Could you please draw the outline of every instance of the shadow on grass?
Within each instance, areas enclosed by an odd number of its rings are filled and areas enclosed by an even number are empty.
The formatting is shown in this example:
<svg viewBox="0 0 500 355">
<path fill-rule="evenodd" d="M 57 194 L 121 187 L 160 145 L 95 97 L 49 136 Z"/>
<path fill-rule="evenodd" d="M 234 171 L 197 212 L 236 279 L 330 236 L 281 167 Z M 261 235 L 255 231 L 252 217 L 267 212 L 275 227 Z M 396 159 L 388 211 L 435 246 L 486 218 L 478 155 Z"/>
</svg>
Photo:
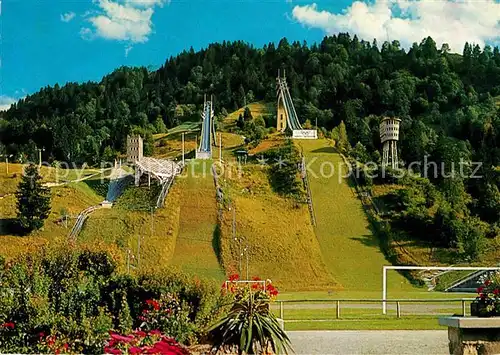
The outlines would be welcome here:
<svg viewBox="0 0 500 355">
<path fill-rule="evenodd" d="M 104 198 L 106 198 L 109 186 L 109 179 L 105 178 L 107 179 L 94 179 L 84 180 L 83 182 L 88 186 L 100 196 Z"/>
<path fill-rule="evenodd" d="M 378 238 L 374 235 L 364 235 L 360 237 L 356 237 L 350 238 L 357 241 L 363 244 L 363 245 L 379 249 L 380 251 L 380 243 Z"/>
<path fill-rule="evenodd" d="M 221 229 L 219 224 L 217 224 L 214 230 L 213 234 L 212 243 L 212 247 L 213 249 L 219 264 L 222 267 L 221 243 Z"/>
<path fill-rule="evenodd" d="M 323 147 L 310 151 L 313 153 L 338 153 L 338 151 L 333 147 Z"/>
</svg>

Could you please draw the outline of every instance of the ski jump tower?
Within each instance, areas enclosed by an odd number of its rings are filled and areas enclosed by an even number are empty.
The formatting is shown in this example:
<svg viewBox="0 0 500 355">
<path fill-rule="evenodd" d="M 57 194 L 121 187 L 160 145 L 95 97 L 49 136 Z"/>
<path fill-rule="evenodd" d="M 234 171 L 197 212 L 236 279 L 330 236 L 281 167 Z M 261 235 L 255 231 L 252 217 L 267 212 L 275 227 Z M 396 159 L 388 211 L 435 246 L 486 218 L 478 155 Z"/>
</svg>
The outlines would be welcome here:
<svg viewBox="0 0 500 355">
<path fill-rule="evenodd" d="M 206 94 L 204 100 L 204 105 L 202 115 L 202 126 L 200 143 L 199 147 L 196 151 L 195 158 L 198 159 L 212 159 L 212 142 L 215 142 L 215 126 L 213 120 L 214 115 L 213 106 L 213 101 L 211 96 L 210 102 L 206 100 Z"/>
<path fill-rule="evenodd" d="M 382 167 L 390 166 L 393 170 L 398 168 L 398 159 L 397 142 L 399 139 L 399 130 L 401 119 L 395 118 L 385 117 L 382 121 L 380 125 L 380 138 L 383 145 L 382 163 Z"/>
<path fill-rule="evenodd" d="M 292 138 L 309 139 L 317 139 L 317 130 L 303 129 L 298 119 L 286 81 L 285 72 L 283 72 L 283 77 L 280 76 L 280 72 L 278 69 L 277 86 L 277 96 L 278 100 L 277 105 L 277 130 L 280 132 L 285 132 L 288 127 L 292 132 Z"/>
</svg>

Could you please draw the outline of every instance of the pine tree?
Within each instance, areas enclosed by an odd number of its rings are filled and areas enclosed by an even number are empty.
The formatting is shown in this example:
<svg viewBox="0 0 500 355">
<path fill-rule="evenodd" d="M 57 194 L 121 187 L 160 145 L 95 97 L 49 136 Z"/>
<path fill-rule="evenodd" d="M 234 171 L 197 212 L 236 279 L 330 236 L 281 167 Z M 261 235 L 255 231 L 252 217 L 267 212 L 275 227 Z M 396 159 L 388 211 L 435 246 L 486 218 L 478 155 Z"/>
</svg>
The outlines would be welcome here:
<svg viewBox="0 0 500 355">
<path fill-rule="evenodd" d="M 350 149 L 348 138 L 347 134 L 346 127 L 343 121 L 342 120 L 338 127 L 338 141 L 336 145 L 341 152 L 345 153 L 349 151 Z"/>
<path fill-rule="evenodd" d="M 240 112 L 239 118 L 238 116 L 237 126 L 241 129 L 245 128 L 244 127 L 244 119 L 242 114 Z"/>
<path fill-rule="evenodd" d="M 154 126 L 155 124 L 156 133 L 165 133 L 167 132 L 167 128 L 164 122 L 162 117 L 160 116 L 158 116 L 156 120 Z"/>
<path fill-rule="evenodd" d="M 17 221 L 23 232 L 28 233 L 32 231 L 43 227 L 44 221 L 49 216 L 51 207 L 50 190 L 42 185 L 42 178 L 37 168 L 34 164 L 30 164 L 25 170 L 18 187 L 18 191 L 16 192 L 18 213 L 17 214 Z"/>
<path fill-rule="evenodd" d="M 133 321 L 130 313 L 130 309 L 128 304 L 127 299 L 125 294 L 123 294 L 121 304 L 119 315 L 119 322 L 118 326 L 121 333 L 123 334 L 127 334 L 131 332 L 132 330 L 133 325 Z"/>
<path fill-rule="evenodd" d="M 247 122 L 252 120 L 253 118 L 251 111 L 248 107 L 245 107 L 243 117 L 244 121 L 246 121 Z"/>
</svg>

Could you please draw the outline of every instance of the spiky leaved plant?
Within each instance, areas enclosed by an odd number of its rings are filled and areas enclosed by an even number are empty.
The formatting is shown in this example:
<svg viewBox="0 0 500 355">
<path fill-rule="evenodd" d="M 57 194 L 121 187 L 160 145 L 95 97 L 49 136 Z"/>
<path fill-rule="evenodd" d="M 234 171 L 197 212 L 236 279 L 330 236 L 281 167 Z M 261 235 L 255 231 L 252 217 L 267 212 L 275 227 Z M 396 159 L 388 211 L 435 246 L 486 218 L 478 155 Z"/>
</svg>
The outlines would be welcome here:
<svg viewBox="0 0 500 355">
<path fill-rule="evenodd" d="M 275 316 L 270 310 L 270 303 L 271 299 L 269 293 L 260 288 L 256 290 L 256 288 L 245 287 L 237 289 L 235 293 L 234 303 L 228 314 L 209 329 L 209 334 L 212 340 L 213 350 L 217 351 L 222 348 L 228 348 L 232 349 L 237 348 L 239 354 L 245 353 L 249 354 L 266 353 L 270 347 L 272 351 L 277 354 L 293 352 L 290 340 L 278 322 Z M 273 292 L 277 292 L 275 288 L 272 288 Z"/>
</svg>

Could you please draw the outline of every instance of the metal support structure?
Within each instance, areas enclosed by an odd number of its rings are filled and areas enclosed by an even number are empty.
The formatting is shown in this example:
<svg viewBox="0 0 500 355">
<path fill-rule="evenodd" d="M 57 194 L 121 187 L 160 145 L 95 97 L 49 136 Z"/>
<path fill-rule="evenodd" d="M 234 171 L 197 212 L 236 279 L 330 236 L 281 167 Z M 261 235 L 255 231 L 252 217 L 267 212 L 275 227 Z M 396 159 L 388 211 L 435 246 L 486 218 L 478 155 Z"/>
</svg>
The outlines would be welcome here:
<svg viewBox="0 0 500 355">
<path fill-rule="evenodd" d="M 137 265 L 139 268 L 140 264 L 140 242 L 141 238 L 139 233 L 137 243 Z"/>
<path fill-rule="evenodd" d="M 44 147 L 40 148 L 42 149 L 38 148 L 37 149 L 39 153 L 39 169 L 42 165 L 42 151 L 45 151 L 45 148 Z"/>
<path fill-rule="evenodd" d="M 222 164 L 222 135 L 220 131 L 219 134 L 219 163 Z"/>
<path fill-rule="evenodd" d="M 184 136 L 185 134 L 183 131 L 182 133 L 182 164 L 184 167 L 185 163 L 185 140 Z"/>
<path fill-rule="evenodd" d="M 336 302 L 336 318 L 339 319 L 340 317 L 340 302 L 338 299 Z"/>
<path fill-rule="evenodd" d="M 400 317 L 401 319 L 401 310 L 400 303 L 398 300 L 396 303 L 397 315 L 398 320 Z"/>
</svg>

